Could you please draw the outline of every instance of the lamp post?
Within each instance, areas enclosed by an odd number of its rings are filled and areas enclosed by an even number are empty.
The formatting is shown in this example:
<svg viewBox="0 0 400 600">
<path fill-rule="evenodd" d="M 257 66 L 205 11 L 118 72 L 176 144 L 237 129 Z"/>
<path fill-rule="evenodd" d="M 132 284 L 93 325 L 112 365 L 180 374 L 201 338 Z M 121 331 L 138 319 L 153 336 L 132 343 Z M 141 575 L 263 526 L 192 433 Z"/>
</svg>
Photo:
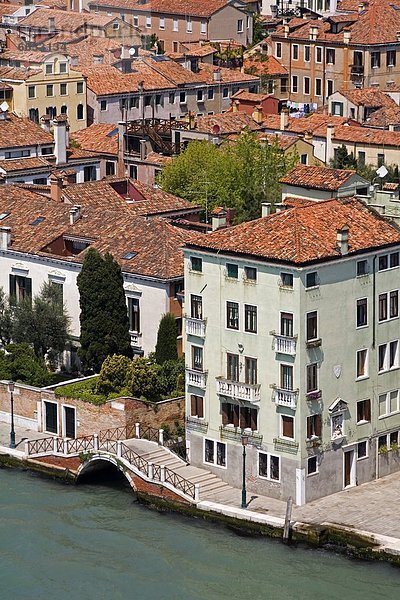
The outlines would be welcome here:
<svg viewBox="0 0 400 600">
<path fill-rule="evenodd" d="M 247 506 L 246 493 L 246 448 L 248 441 L 248 436 L 244 435 L 242 435 L 241 440 L 243 448 L 243 452 L 242 457 L 243 457 L 242 464 L 242 491 L 241 508 L 246 510 Z"/>
<path fill-rule="evenodd" d="M 15 385 L 13 381 L 10 381 L 8 385 L 9 393 L 10 391 L 11 411 L 11 422 L 10 439 L 10 443 L 9 447 L 12 449 L 16 448 L 15 447 L 15 441 L 14 420 L 14 400 L 13 396 L 14 390 Z"/>
</svg>

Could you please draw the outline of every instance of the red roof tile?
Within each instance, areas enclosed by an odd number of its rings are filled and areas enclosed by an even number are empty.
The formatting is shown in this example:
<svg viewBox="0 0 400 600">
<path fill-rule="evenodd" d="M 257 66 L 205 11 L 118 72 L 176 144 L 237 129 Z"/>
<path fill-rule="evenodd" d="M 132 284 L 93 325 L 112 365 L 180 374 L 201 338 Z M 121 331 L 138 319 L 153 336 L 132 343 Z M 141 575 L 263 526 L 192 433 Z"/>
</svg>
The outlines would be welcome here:
<svg viewBox="0 0 400 600">
<path fill-rule="evenodd" d="M 115 124 L 106 123 L 102 124 L 93 124 L 87 128 L 73 133 L 70 137 L 77 142 L 82 149 L 101 153 L 117 155 L 118 153 L 118 126 Z"/>
<path fill-rule="evenodd" d="M 353 170 L 334 169 L 326 167 L 313 166 L 298 164 L 280 179 L 280 183 L 293 186 L 324 190 L 329 190 L 333 191 L 337 190 L 353 176 L 357 173 Z"/>
<path fill-rule="evenodd" d="M 264 57 L 267 59 L 265 60 L 260 60 L 260 57 L 252 56 L 244 59 L 243 66 L 246 71 L 250 72 L 255 75 L 288 76 L 288 70 L 273 56 Z"/>
<path fill-rule="evenodd" d="M 142 11 L 154 13 L 171 14 L 175 14 L 185 16 L 210 16 L 228 4 L 228 0 L 207 0 L 207 3 L 203 0 L 181 0 L 177 2 L 174 0 L 149 0 L 144 3 L 140 0 L 94 0 L 89 2 L 89 7 L 101 6 L 123 8 L 138 11 Z"/>
<path fill-rule="evenodd" d="M 13 113 L 8 113 L 8 118 L 4 120 L 0 120 L 0 148 L 9 148 L 42 144 L 54 144 L 53 136 L 46 132 L 40 127 L 27 118 L 22 118 L 18 117 Z"/>
</svg>

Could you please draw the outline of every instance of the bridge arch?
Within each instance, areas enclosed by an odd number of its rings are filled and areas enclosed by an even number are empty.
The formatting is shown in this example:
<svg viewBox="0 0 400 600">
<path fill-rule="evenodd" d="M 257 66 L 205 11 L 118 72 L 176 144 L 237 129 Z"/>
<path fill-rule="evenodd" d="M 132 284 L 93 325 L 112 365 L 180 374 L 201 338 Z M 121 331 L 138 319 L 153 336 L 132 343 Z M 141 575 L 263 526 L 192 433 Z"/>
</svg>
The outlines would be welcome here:
<svg viewBox="0 0 400 600">
<path fill-rule="evenodd" d="M 76 477 L 76 483 L 80 483 L 85 477 L 106 471 L 110 472 L 114 471 L 114 472 L 122 474 L 128 482 L 133 491 L 136 492 L 137 490 L 132 476 L 129 472 L 117 459 L 110 455 L 94 455 L 80 465 Z"/>
</svg>

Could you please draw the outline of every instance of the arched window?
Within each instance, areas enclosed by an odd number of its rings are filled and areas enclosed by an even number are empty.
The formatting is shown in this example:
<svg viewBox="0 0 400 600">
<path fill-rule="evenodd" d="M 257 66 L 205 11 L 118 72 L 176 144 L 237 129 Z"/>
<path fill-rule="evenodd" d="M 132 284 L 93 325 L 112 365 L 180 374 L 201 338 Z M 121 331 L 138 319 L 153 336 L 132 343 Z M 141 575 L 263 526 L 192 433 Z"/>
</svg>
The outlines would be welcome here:
<svg viewBox="0 0 400 600">
<path fill-rule="evenodd" d="M 82 104 L 78 104 L 77 107 L 77 118 L 78 120 L 82 120 L 84 117 L 84 108 Z"/>
<path fill-rule="evenodd" d="M 36 108 L 30 108 L 29 111 L 29 119 L 36 123 L 39 123 L 39 110 Z"/>
<path fill-rule="evenodd" d="M 62 105 L 61 108 L 61 114 L 67 114 L 67 107 L 66 105 Z"/>
</svg>

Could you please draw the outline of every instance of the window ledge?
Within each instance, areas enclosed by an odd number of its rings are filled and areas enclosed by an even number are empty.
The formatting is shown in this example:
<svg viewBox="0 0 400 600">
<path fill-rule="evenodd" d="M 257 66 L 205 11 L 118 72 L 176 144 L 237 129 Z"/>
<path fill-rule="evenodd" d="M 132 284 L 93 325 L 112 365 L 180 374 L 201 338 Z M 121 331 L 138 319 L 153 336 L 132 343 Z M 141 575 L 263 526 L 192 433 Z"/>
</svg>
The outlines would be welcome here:
<svg viewBox="0 0 400 600">
<path fill-rule="evenodd" d="M 306 340 L 306 347 L 309 348 L 313 348 L 318 347 L 322 345 L 322 339 L 320 338 L 312 340 Z"/>
</svg>

